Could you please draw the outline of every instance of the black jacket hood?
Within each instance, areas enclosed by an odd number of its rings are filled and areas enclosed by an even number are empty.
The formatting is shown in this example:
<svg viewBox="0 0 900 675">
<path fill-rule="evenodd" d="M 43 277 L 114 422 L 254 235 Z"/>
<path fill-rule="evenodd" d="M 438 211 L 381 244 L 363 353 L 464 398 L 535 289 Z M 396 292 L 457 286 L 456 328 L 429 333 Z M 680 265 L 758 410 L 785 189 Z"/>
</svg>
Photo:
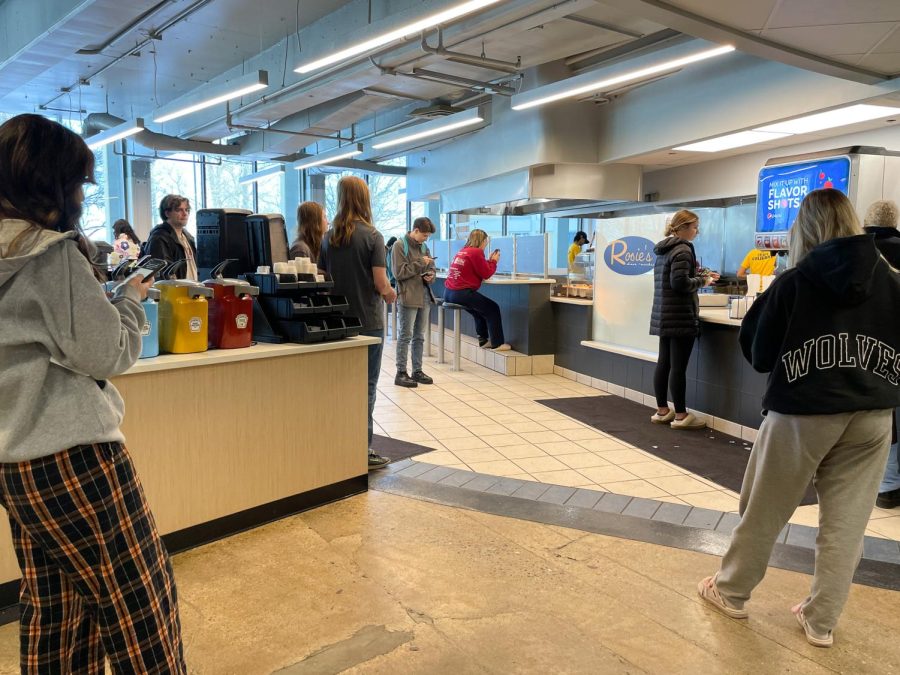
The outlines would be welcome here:
<svg viewBox="0 0 900 675">
<path fill-rule="evenodd" d="M 797 264 L 797 270 L 812 282 L 833 296 L 836 302 L 843 305 L 854 305 L 859 304 L 872 295 L 877 277 L 887 272 L 887 267 L 874 243 L 874 238 L 870 233 L 849 237 L 833 239 L 815 247 Z"/>
<path fill-rule="evenodd" d="M 654 249 L 655 255 L 664 255 L 679 244 L 684 244 L 693 248 L 693 245 L 688 241 L 677 236 L 671 235 L 662 240 L 655 245 Z"/>
</svg>

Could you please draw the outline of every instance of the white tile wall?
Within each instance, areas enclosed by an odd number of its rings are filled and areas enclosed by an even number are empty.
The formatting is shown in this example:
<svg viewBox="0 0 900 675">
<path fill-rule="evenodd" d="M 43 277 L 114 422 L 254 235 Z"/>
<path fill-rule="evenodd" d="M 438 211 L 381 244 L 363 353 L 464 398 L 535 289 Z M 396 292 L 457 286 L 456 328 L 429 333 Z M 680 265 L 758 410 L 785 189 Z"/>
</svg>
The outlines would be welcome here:
<svg viewBox="0 0 900 675">
<path fill-rule="evenodd" d="M 583 384 L 587 386 L 591 386 L 591 377 L 580 373 L 576 373 L 576 381 L 581 384 Z"/>
</svg>

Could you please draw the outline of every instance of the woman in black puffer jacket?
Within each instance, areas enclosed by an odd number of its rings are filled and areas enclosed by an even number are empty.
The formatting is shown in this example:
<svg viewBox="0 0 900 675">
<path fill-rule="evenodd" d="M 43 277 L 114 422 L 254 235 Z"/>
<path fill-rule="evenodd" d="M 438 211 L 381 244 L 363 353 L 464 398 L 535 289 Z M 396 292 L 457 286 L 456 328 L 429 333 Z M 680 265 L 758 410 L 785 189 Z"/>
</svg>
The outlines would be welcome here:
<svg viewBox="0 0 900 675">
<path fill-rule="evenodd" d="M 697 292 L 699 288 L 713 283 L 720 277 L 717 273 L 699 276 L 692 240 L 699 234 L 699 217 L 691 211 L 681 209 L 672 218 L 666 229 L 666 238 L 656 245 L 655 252 L 657 256 L 654 271 L 655 288 L 650 327 L 650 334 L 659 336 L 659 355 L 654 377 L 654 387 L 658 409 L 651 417 L 652 423 L 667 424 L 676 429 L 699 429 L 705 427 L 705 423 L 686 411 L 686 370 L 695 339 L 699 333 L 699 310 Z M 669 409 L 667 396 L 670 384 L 675 411 Z"/>
</svg>

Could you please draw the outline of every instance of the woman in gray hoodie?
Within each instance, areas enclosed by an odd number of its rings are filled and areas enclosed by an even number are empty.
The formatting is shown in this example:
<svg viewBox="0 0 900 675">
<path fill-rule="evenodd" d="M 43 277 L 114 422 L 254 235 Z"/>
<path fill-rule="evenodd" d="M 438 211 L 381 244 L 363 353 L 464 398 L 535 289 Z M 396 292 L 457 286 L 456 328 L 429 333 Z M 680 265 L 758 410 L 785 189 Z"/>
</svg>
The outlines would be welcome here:
<svg viewBox="0 0 900 675">
<path fill-rule="evenodd" d="M 78 229 L 85 182 L 93 182 L 94 157 L 81 138 L 62 126 L 37 115 L 18 115 L 0 126 L 0 326 L 0 501 L 7 511 L 22 578 L 20 594 L 21 624 L 21 660 L 23 672 L 102 672 L 105 658 L 116 672 L 185 673 L 175 586 L 170 564 L 119 429 L 124 402 L 108 379 L 129 369 L 139 357 L 144 313 L 141 304 L 151 281 L 134 278 L 120 285 L 109 301 L 88 258 L 88 244 Z"/>
</svg>

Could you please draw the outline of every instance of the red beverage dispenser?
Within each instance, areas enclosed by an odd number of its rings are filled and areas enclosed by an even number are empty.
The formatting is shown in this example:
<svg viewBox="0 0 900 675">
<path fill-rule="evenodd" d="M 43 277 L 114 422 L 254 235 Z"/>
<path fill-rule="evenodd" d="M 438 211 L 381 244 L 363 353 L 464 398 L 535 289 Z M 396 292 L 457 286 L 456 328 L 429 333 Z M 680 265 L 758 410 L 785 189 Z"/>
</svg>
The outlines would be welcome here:
<svg viewBox="0 0 900 675">
<path fill-rule="evenodd" d="M 242 280 L 223 278 L 224 269 L 233 260 L 229 259 L 222 262 L 211 271 L 212 278 L 204 281 L 204 285 L 212 289 L 214 294 L 209 304 L 209 346 L 221 349 L 231 349 L 248 347 L 252 344 L 253 324 L 253 296 L 258 295 L 258 288 Z"/>
</svg>

